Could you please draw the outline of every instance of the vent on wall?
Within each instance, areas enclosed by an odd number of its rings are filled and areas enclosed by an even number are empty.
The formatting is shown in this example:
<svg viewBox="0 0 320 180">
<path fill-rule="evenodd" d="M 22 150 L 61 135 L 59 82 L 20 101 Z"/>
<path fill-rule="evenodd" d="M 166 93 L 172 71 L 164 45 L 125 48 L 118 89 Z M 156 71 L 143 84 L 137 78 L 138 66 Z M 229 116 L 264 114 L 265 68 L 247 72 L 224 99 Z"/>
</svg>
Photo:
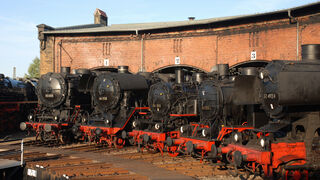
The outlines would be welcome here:
<svg viewBox="0 0 320 180">
<path fill-rule="evenodd" d="M 112 54 L 111 53 L 111 43 L 109 42 L 105 42 L 107 43 L 103 43 L 103 48 L 102 46 L 103 50 L 102 48 L 103 54 L 104 56 Z"/>
</svg>

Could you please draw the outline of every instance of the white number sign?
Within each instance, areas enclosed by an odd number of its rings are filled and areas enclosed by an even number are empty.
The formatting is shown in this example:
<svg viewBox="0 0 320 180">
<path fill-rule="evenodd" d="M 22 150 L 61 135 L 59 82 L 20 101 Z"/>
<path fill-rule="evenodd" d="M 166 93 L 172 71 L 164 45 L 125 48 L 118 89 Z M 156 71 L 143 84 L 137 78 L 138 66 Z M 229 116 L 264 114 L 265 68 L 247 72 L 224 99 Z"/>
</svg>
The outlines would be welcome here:
<svg viewBox="0 0 320 180">
<path fill-rule="evenodd" d="M 109 59 L 104 59 L 104 66 L 109 66 Z"/>
<path fill-rule="evenodd" d="M 257 56 L 256 51 L 252 51 L 251 54 L 251 60 L 256 60 L 256 54 Z"/>
<path fill-rule="evenodd" d="M 181 57 L 177 56 L 175 58 L 175 64 L 180 64 L 180 58 Z"/>
</svg>

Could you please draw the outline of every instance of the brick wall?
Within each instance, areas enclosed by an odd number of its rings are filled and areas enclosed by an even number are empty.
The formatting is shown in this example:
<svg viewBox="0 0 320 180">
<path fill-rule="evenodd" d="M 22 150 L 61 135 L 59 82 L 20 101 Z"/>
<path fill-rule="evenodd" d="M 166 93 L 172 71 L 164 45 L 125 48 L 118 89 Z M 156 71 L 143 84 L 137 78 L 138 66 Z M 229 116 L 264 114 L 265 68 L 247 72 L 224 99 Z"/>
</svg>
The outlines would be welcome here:
<svg viewBox="0 0 320 180">
<path fill-rule="evenodd" d="M 41 74 L 51 71 L 58 71 L 61 66 L 71 66 L 72 69 L 77 68 L 91 68 L 103 65 L 104 59 L 109 59 L 111 66 L 128 65 L 131 72 L 137 72 L 141 68 L 147 71 L 153 71 L 159 68 L 175 64 L 175 57 L 180 57 L 181 64 L 193 66 L 209 71 L 217 63 L 228 63 L 232 65 L 243 61 L 250 60 L 251 51 L 256 51 L 257 59 L 271 60 L 275 59 L 286 60 L 297 60 L 297 28 L 298 26 L 298 40 L 299 52 L 301 51 L 300 44 L 320 43 L 320 15 L 314 15 L 305 17 L 299 19 L 299 24 L 295 23 L 290 23 L 288 19 L 270 21 L 251 24 L 246 24 L 214 29 L 214 28 L 198 30 L 197 29 L 185 31 L 162 33 L 156 33 L 137 35 L 123 35 L 119 36 L 105 35 L 69 36 L 59 37 L 48 36 L 46 49 L 41 51 Z M 301 59 L 300 53 L 298 58 Z"/>
<path fill-rule="evenodd" d="M 52 72 L 55 65 L 54 66 L 55 61 L 54 56 L 54 37 L 50 36 L 52 37 L 47 37 L 45 47 L 45 49 L 41 50 L 40 51 L 40 74 L 44 74 L 48 72 Z"/>
</svg>

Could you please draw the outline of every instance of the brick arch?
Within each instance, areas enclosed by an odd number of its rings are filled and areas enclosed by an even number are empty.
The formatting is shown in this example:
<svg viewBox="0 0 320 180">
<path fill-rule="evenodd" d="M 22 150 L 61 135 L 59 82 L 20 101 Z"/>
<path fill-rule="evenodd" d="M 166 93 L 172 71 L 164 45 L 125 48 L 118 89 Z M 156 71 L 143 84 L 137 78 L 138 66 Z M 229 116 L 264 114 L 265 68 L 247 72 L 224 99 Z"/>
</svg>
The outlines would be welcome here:
<svg viewBox="0 0 320 180">
<path fill-rule="evenodd" d="M 101 71 L 107 71 L 114 72 L 118 72 L 118 66 L 98 66 L 90 68 L 90 70 Z M 128 71 L 129 73 L 133 73 L 130 69 L 130 65 Z"/>
<path fill-rule="evenodd" d="M 266 60 L 247 60 L 249 61 L 245 61 L 237 63 L 231 66 L 230 67 L 230 68 L 234 68 L 249 67 L 263 67 L 267 65 L 270 61 Z"/>
<path fill-rule="evenodd" d="M 154 74 L 154 72 L 169 71 L 174 71 L 174 69 L 178 67 L 183 68 L 189 69 L 190 70 L 194 70 L 194 71 L 207 73 L 208 71 L 205 70 L 201 68 L 195 66 L 183 64 L 179 64 L 181 65 L 169 65 L 160 67 L 152 71 Z"/>
</svg>

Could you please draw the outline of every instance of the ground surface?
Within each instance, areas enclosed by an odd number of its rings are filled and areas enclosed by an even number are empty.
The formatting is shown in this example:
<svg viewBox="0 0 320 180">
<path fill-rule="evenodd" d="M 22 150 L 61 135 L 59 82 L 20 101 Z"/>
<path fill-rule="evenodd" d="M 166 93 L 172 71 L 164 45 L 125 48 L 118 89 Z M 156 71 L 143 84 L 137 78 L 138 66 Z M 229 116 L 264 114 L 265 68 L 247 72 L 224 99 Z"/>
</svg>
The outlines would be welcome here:
<svg viewBox="0 0 320 180">
<path fill-rule="evenodd" d="M 132 146 L 121 149 L 110 148 L 93 144 L 82 144 L 60 145 L 50 142 L 43 144 L 34 141 L 34 137 L 26 137 L 24 140 L 24 161 L 26 164 L 26 169 L 38 171 L 38 177 L 46 178 L 51 177 L 65 177 L 68 179 L 241 179 L 230 176 L 227 170 L 220 169 L 219 166 L 214 166 L 208 162 L 199 160 L 188 156 L 175 157 L 171 157 L 166 153 L 152 153 L 145 151 L 142 153 L 138 153 L 136 147 Z M 21 155 L 19 151 L 21 146 L 21 140 L 11 141 L 3 141 L 4 139 L 0 139 L 0 158 L 5 159 L 20 160 Z M 19 133 L 10 135 L 10 138 L 4 138 L 7 140 L 25 137 L 24 133 Z"/>
</svg>

